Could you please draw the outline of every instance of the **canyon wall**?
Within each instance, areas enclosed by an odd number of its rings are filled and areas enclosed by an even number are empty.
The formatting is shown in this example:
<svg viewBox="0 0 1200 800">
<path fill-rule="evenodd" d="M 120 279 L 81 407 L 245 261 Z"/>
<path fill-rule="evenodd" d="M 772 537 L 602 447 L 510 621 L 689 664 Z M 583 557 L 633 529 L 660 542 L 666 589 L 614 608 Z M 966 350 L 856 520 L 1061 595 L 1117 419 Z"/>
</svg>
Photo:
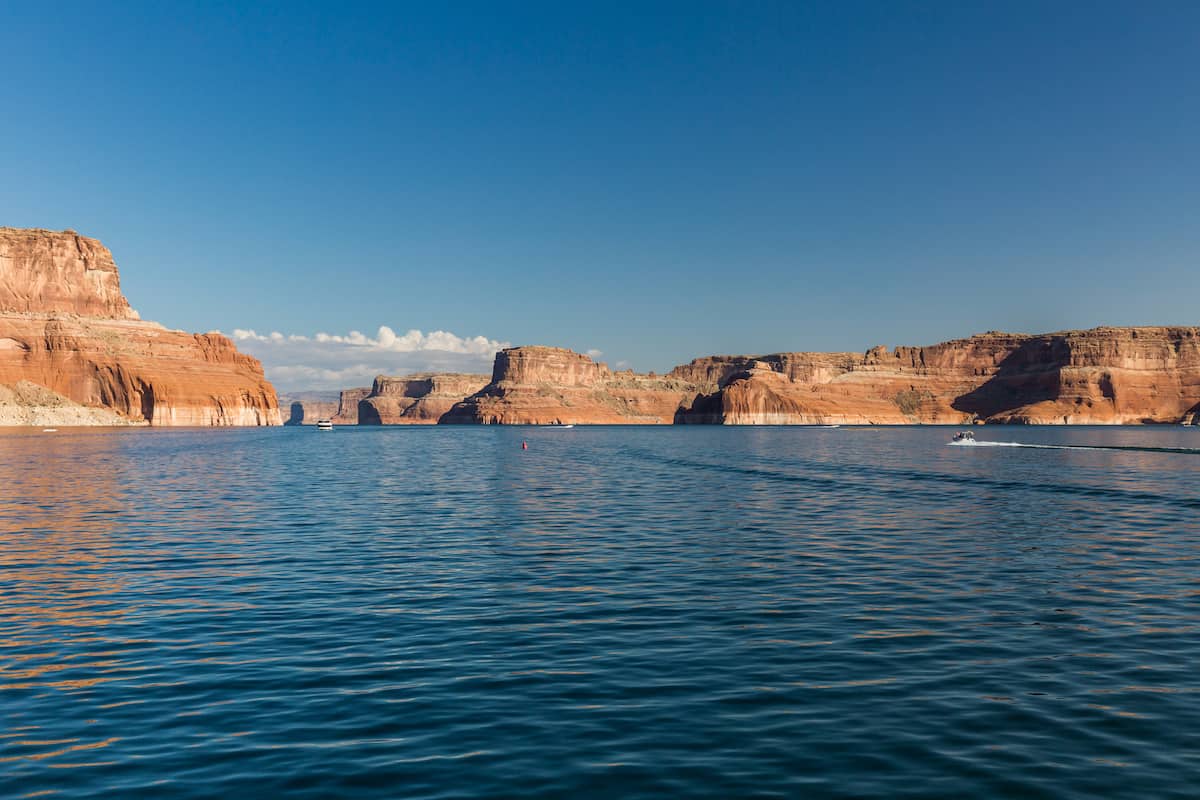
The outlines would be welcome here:
<svg viewBox="0 0 1200 800">
<path fill-rule="evenodd" d="M 112 319 L 135 320 L 139 318 L 121 292 L 117 267 L 109 250 L 96 240 L 68 231 L 57 233 L 40 229 L 20 229 L 0 227 L 0 309 L 11 312 L 42 313 L 59 312 Z"/>
<path fill-rule="evenodd" d="M 696 386 L 678 378 L 636 374 L 630 371 L 614 371 L 584 355 L 562 348 L 526 346 L 502 350 L 496 355 L 491 381 L 476 393 L 453 406 L 441 419 L 442 424 L 671 424 L 681 406 L 697 395 Z"/>
<path fill-rule="evenodd" d="M 1200 412 L 1200 329 L 1189 327 L 1148 327 L 1140 328 L 1103 328 L 1038 335 L 989 333 L 926 347 L 875 348 L 862 354 L 787 353 L 756 357 L 715 357 L 695 360 L 670 374 L 701 383 L 706 391 L 679 414 L 679 422 L 733 424 L 877 424 L 994 422 L 1052 424 L 1118 424 L 1193 421 Z"/>
<path fill-rule="evenodd" d="M 42 386 L 81 406 L 112 410 L 127 420 L 155 425 L 280 425 L 276 395 L 257 360 L 239 352 L 228 338 L 218 333 L 190 334 L 140 320 L 120 291 L 118 272 L 110 252 L 98 242 L 70 231 L 0 228 L 0 384 L 14 385 L 23 380 Z"/>
<path fill-rule="evenodd" d="M 1024 423 L 1109 424 L 1184 422 L 1200 413 L 1200 327 L 1103 328 L 1029 337 L 979 389 L 959 399 L 959 405 L 992 421 Z"/>
<path fill-rule="evenodd" d="M 497 353 L 491 382 L 454 406 L 440 419 L 445 423 L 508 424 L 625 424 L 684 423 L 741 425 L 870 424 L 968 424 L 973 422 L 1051 424 L 1200 423 L 1200 329 L 1193 327 L 1102 328 L 1035 335 L 992 332 L 924 347 L 874 348 L 863 353 L 786 353 L 705 357 L 675 368 L 666 377 L 613 371 L 581 354 L 559 348 L 518 346 Z"/>
<path fill-rule="evenodd" d="M 372 389 L 367 387 L 343 390 L 340 392 L 336 408 L 330 420 L 336 425 L 358 425 L 360 420 L 359 409 L 361 401 L 370 395 Z"/>
<path fill-rule="evenodd" d="M 380 375 L 375 380 L 369 394 L 358 402 L 358 423 L 364 425 L 435 424 L 457 403 L 481 390 L 488 382 L 488 375 L 449 373 L 424 373 L 397 377 Z"/>
</svg>

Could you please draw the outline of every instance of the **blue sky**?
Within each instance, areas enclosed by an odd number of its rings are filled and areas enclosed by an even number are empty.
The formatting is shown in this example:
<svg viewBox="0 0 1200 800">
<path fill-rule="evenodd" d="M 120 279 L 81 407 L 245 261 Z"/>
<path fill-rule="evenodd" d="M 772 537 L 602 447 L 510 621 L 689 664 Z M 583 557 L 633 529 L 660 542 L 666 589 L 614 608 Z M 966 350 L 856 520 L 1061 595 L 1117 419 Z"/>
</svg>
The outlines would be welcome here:
<svg viewBox="0 0 1200 800">
<path fill-rule="evenodd" d="M 283 344 L 241 339 L 273 369 L 299 366 L 280 385 L 353 383 L 361 371 L 487 364 L 474 342 L 557 345 L 603 352 L 602 359 L 660 371 L 698 355 L 793 350 L 861 350 L 876 344 L 925 344 L 991 329 L 1034 332 L 1102 324 L 1196 323 L 1200 268 L 1200 5 L 1193 3 L 628 3 L 224 4 L 218 3 L 0 4 L 0 64 L 7 110 L 0 131 L 0 224 L 75 229 L 112 247 L 130 300 L 146 317 L 178 328 L 306 336 Z M 379 347 L 379 327 L 425 333 L 414 349 Z M 459 354 L 429 346 L 436 330 L 468 342 Z M 310 346 L 318 331 L 347 339 Z"/>
</svg>

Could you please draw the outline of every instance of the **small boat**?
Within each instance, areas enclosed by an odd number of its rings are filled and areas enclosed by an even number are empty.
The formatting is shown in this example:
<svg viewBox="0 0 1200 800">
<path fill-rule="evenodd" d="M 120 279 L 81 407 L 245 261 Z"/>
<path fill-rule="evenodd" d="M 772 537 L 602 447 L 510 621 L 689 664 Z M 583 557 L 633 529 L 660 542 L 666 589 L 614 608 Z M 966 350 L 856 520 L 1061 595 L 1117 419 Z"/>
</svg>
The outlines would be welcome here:
<svg viewBox="0 0 1200 800">
<path fill-rule="evenodd" d="M 574 428 L 574 424 L 549 424 L 541 426 L 542 427 L 564 429 Z"/>
<path fill-rule="evenodd" d="M 825 429 L 830 429 L 839 428 L 841 424 L 830 424 L 826 425 L 818 426 Z"/>
<path fill-rule="evenodd" d="M 41 431 L 45 433 L 50 433 L 57 432 L 57 428 L 45 428 Z"/>
<path fill-rule="evenodd" d="M 952 439 L 952 443 L 969 444 L 975 443 L 975 438 L 973 432 L 969 431 L 962 431 L 955 434 Z"/>
<path fill-rule="evenodd" d="M 331 420 L 327 419 L 320 419 L 316 424 L 317 430 L 322 431 L 333 431 L 333 426 Z"/>
</svg>

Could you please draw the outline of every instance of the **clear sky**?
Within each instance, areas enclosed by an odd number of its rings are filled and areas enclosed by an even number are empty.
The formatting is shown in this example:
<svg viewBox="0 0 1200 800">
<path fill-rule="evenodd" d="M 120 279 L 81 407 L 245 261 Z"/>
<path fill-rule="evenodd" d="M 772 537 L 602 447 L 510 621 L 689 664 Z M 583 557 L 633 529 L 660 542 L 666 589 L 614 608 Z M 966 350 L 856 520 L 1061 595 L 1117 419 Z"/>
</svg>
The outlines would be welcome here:
<svg viewBox="0 0 1200 800">
<path fill-rule="evenodd" d="M 662 371 L 700 354 L 862 349 L 877 344 L 925 344 L 991 329 L 1033 332 L 1105 324 L 1197 323 L 1200 292 L 1200 4 L 1194 2 L 466 3 L 112 3 L 17 3 L 0 0 L 0 65 L 5 103 L 0 133 L 0 224 L 78 230 L 110 245 L 122 270 L 123 288 L 143 316 L 178 328 L 308 336 L 278 346 L 242 334 L 243 345 L 263 358 L 283 388 L 351 383 L 361 371 L 455 365 L 446 349 L 482 365 L 495 343 L 550 344 L 603 352 L 602 360 Z M 318 331 L 345 339 L 313 344 Z"/>
</svg>

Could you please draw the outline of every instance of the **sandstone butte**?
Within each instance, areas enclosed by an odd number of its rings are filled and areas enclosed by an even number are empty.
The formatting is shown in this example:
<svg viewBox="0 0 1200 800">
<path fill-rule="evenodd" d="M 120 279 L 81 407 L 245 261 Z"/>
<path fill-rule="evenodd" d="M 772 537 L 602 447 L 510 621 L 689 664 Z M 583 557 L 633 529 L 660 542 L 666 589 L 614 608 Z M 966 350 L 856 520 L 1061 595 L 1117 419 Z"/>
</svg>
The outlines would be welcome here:
<svg viewBox="0 0 1200 800">
<path fill-rule="evenodd" d="M 339 393 L 339 399 L 333 415 L 330 419 L 334 424 L 345 425 L 354 425 L 360 423 L 359 412 L 360 402 L 372 393 L 370 388 L 355 388 L 344 390 Z"/>
<path fill-rule="evenodd" d="M 275 393 L 256 359 L 238 352 L 230 339 L 217 333 L 190 334 L 140 319 L 121 292 L 117 267 L 109 250 L 96 240 L 70 232 L 0 227 L 0 383 L 10 387 L 7 398 L 62 409 L 64 424 L 107 424 L 111 417 L 83 413 L 77 408 L 114 411 L 122 421 L 155 425 L 277 425 L 281 421 Z M 50 391 L 44 398 L 59 398 L 46 405 L 25 384 L 32 384 Z"/>
<path fill-rule="evenodd" d="M 488 383 L 488 375 L 449 373 L 421 373 L 398 377 L 377 376 L 369 393 L 358 402 L 358 423 L 364 425 L 421 424 L 436 424 L 462 399 L 479 391 Z"/>
<path fill-rule="evenodd" d="M 751 425 L 758 424 L 962 424 L 971 422 L 1053 424 L 1200 423 L 1200 329 L 1193 327 L 1101 328 L 1036 335 L 988 333 L 925 347 L 875 348 L 864 353 L 781 353 L 757 356 L 715 356 L 697 359 L 662 376 L 617 372 L 578 353 L 551 347 L 516 347 L 497 353 L 491 383 L 453 406 L 439 421 L 446 423 L 519 424 L 649 424 L 682 423 Z"/>
<path fill-rule="evenodd" d="M 696 396 L 696 389 L 690 382 L 673 377 L 635 374 L 631 371 L 614 371 L 584 355 L 563 348 L 528 346 L 502 350 L 496 354 L 491 381 L 474 394 L 453 405 L 439 420 L 443 423 L 511 424 L 660 424 L 673 422 L 681 406 Z"/>
</svg>

